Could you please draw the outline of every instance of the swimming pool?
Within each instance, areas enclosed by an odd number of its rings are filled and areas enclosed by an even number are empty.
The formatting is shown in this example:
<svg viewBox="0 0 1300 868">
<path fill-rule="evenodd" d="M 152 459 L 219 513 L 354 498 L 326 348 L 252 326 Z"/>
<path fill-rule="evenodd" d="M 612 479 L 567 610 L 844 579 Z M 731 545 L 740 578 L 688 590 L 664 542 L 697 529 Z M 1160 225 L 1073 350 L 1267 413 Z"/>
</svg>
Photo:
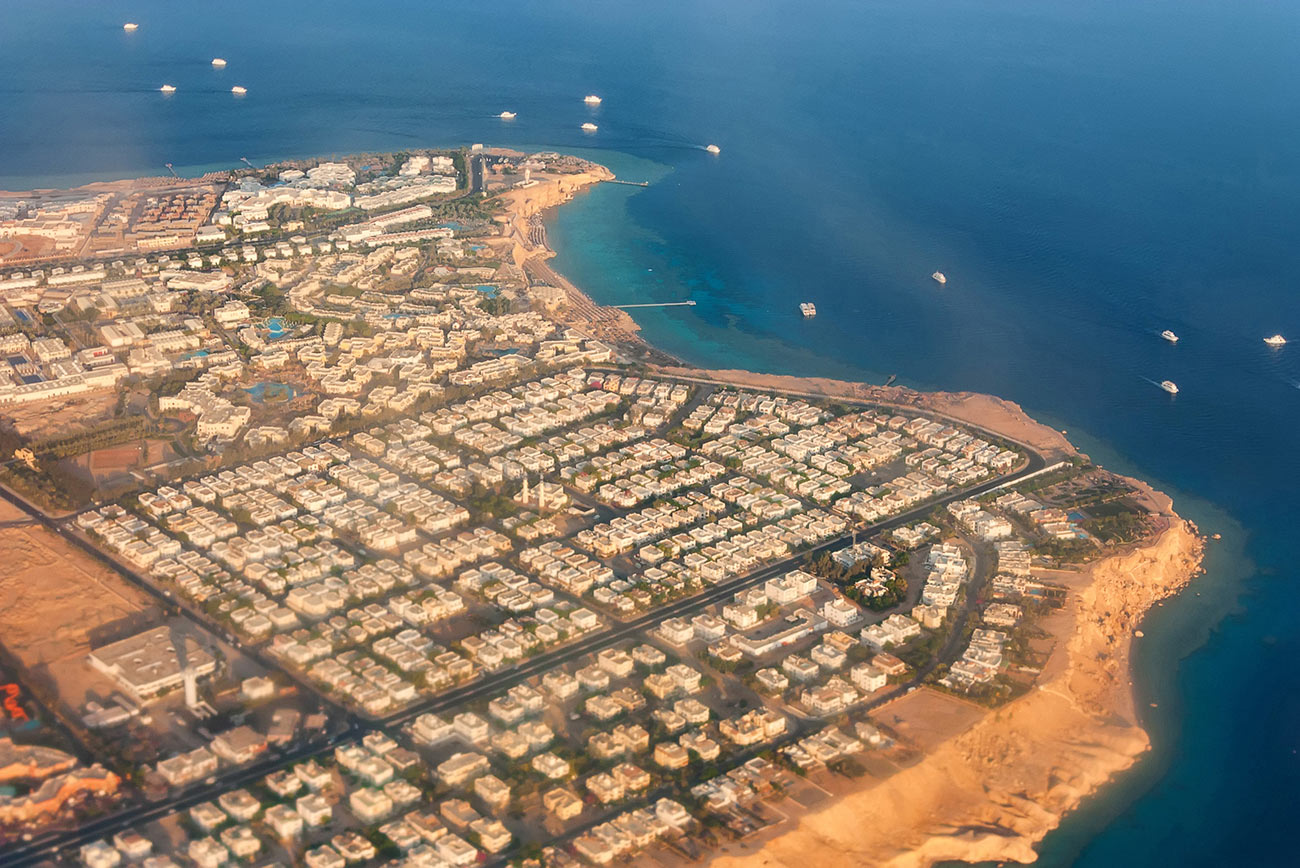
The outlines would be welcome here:
<svg viewBox="0 0 1300 868">
<path fill-rule="evenodd" d="M 258 403 L 270 402 L 275 403 L 291 401 L 298 393 L 295 387 L 289 384 L 277 382 L 261 382 L 243 389 Z"/>
</svg>

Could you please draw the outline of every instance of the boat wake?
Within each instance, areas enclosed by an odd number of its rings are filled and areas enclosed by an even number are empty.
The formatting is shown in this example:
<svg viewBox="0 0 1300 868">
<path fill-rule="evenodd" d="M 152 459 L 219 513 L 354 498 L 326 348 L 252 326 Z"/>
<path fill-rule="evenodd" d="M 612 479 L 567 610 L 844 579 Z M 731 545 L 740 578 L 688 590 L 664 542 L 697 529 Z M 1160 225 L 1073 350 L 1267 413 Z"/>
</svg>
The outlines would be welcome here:
<svg viewBox="0 0 1300 868">
<path fill-rule="evenodd" d="M 1161 389 L 1171 395 L 1177 395 L 1179 391 L 1178 387 L 1173 381 L 1167 380 L 1158 382 L 1142 375 L 1142 379 Z"/>
<path fill-rule="evenodd" d="M 368 127 L 346 127 L 345 129 L 357 132 L 372 133 L 388 136 L 394 136 L 414 140 L 423 140 L 425 137 L 417 133 L 399 130 Z"/>
<path fill-rule="evenodd" d="M 634 140 L 639 146 L 669 149 L 696 150 L 707 150 L 708 144 L 701 144 L 692 138 L 666 130 L 652 127 L 633 125 L 620 124 L 619 128 L 628 138 Z"/>
</svg>

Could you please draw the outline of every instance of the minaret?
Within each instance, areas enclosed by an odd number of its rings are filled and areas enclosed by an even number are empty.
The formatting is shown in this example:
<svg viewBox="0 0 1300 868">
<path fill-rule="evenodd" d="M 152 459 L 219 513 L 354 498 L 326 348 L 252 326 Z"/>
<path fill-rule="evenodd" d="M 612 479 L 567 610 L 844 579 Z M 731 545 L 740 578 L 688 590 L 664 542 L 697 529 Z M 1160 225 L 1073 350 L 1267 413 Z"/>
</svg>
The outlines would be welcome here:
<svg viewBox="0 0 1300 868">
<path fill-rule="evenodd" d="M 522 491 L 520 497 L 523 505 L 527 506 L 530 498 L 530 490 L 528 477 L 525 475 Z"/>
<path fill-rule="evenodd" d="M 538 493 L 538 506 L 537 506 L 539 513 L 545 509 L 545 482 L 544 477 L 539 480 Z"/>
</svg>

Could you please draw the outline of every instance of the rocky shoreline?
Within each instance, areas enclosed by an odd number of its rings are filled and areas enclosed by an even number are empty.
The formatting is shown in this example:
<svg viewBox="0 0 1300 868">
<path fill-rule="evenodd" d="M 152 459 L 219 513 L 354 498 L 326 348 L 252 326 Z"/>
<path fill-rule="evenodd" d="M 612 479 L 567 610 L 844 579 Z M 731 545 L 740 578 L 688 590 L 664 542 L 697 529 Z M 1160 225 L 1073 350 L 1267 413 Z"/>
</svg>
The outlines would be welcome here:
<svg viewBox="0 0 1300 868">
<path fill-rule="evenodd" d="M 1080 569 L 1051 576 L 1069 587 L 1068 603 L 1053 628 L 1057 644 L 1033 691 L 983 715 L 968 728 L 928 751 L 917 763 L 886 777 L 872 780 L 843 798 L 713 857 L 713 868 L 801 868 L 809 864 L 856 864 L 922 868 L 946 861 L 1036 862 L 1035 846 L 1084 800 L 1137 761 L 1151 746 L 1136 711 L 1129 662 L 1134 637 L 1147 610 L 1186 587 L 1200 569 L 1204 542 L 1196 528 L 1173 512 L 1171 499 L 1142 482 L 1129 479 L 1144 505 L 1156 518 L 1154 535 Z M 1033 447 L 1052 461 L 1079 455 L 1064 434 L 1033 420 L 1016 403 L 978 393 L 924 393 L 903 387 L 737 371 L 707 371 L 656 358 L 659 373 L 823 397 L 842 397 L 927 410 Z M 639 359 L 646 348 L 634 324 L 626 325 L 620 350 Z M 602 308 L 558 274 L 568 294 L 584 308 Z M 546 209 L 568 200 L 584 184 L 561 191 L 562 196 L 535 203 Z M 553 256 L 547 248 L 528 251 L 528 256 Z M 593 174 L 584 183 L 605 180 Z"/>
<path fill-rule="evenodd" d="M 1035 845 L 1060 824 L 1063 817 L 1114 777 L 1133 765 L 1149 748 L 1149 738 L 1137 718 L 1129 675 L 1129 657 L 1136 628 L 1149 607 L 1185 588 L 1199 568 L 1203 542 L 1190 522 L 1175 517 L 1154 540 L 1104 559 L 1079 572 L 1068 603 L 1073 633 L 1059 646 L 1035 690 L 986 715 L 967 730 L 937 747 L 916 764 L 806 816 L 755 851 L 719 855 L 713 868 L 800 866 L 821 861 L 920 868 L 949 860 L 1035 862 Z"/>
</svg>

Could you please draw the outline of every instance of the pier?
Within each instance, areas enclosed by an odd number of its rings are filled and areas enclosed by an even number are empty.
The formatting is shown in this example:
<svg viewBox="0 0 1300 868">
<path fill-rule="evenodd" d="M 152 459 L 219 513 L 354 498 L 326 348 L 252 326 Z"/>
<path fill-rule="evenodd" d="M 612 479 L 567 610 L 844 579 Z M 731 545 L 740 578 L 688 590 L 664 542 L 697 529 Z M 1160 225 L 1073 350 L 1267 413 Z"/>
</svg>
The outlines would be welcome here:
<svg viewBox="0 0 1300 868">
<path fill-rule="evenodd" d="M 607 183 L 643 187 L 649 187 L 649 181 L 632 181 L 617 179 L 610 179 L 604 182 Z"/>
<path fill-rule="evenodd" d="M 607 307 L 617 309 L 648 308 L 676 306 L 695 306 L 697 301 L 691 300 L 686 301 L 659 303 L 643 303 L 620 305 L 611 305 Z"/>
</svg>

